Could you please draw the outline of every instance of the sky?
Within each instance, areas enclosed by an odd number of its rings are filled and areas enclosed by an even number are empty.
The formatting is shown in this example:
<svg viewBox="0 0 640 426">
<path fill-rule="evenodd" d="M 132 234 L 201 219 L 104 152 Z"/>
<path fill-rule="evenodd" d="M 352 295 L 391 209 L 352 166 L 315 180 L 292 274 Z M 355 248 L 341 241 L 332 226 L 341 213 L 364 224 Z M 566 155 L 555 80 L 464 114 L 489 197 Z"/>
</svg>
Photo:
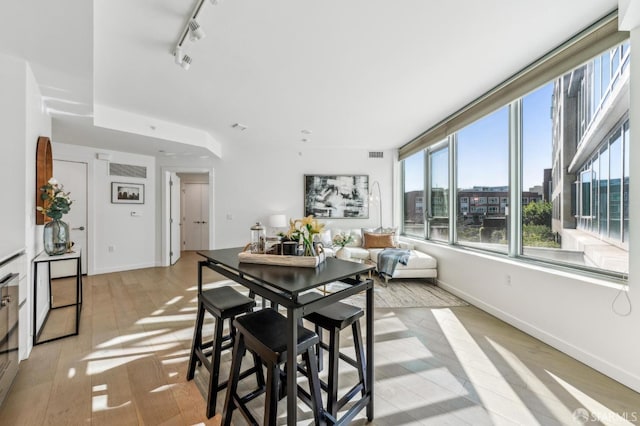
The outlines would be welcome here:
<svg viewBox="0 0 640 426">
<path fill-rule="evenodd" d="M 458 132 L 458 188 L 470 188 L 474 186 L 508 186 L 508 106 L 503 108 L 471 124 Z M 523 189 L 528 190 L 531 186 L 542 185 L 544 168 L 552 168 L 552 128 L 551 113 L 553 82 L 548 84 L 523 97 Z M 419 153 L 405 160 L 406 170 L 405 191 L 419 190 L 423 188 L 424 159 Z M 447 167 L 436 167 L 432 173 L 435 186 L 444 187 L 447 182 Z M 444 154 L 440 161 L 433 159 L 436 164 L 444 164 Z"/>
</svg>

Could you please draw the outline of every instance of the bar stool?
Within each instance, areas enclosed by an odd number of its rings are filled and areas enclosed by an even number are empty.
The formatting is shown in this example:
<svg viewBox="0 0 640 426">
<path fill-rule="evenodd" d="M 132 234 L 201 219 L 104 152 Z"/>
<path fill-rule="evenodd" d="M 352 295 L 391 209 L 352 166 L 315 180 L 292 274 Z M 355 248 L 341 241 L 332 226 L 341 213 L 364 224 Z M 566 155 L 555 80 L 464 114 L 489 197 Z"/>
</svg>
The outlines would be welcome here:
<svg viewBox="0 0 640 426">
<path fill-rule="evenodd" d="M 280 366 L 286 363 L 287 355 L 287 319 L 272 308 L 268 308 L 236 318 L 234 322 L 237 332 L 233 353 L 230 376 L 222 418 L 222 425 L 230 426 L 234 408 L 239 408 L 243 415 L 250 424 L 258 424 L 245 404 L 265 392 L 259 389 L 241 397 L 237 393 L 237 388 L 240 377 L 240 370 L 243 357 L 247 350 L 258 356 L 267 367 L 267 378 L 264 421 L 264 425 L 275 425 L 277 421 L 277 403 L 285 393 L 281 391 L 281 380 L 286 384 L 286 379 L 282 380 L 283 370 Z M 298 325 L 297 353 L 302 354 L 309 383 L 310 394 L 299 387 L 297 394 L 312 408 L 315 424 L 319 424 L 323 416 L 320 386 L 314 349 L 319 340 L 317 334 Z"/>
<path fill-rule="evenodd" d="M 321 338 L 318 345 L 318 357 L 319 363 L 322 358 L 321 347 L 329 352 L 328 369 L 328 379 L 326 383 L 321 380 L 321 388 L 327 392 L 327 404 L 326 411 L 334 418 L 331 420 L 337 420 L 337 412 L 359 392 L 364 396 L 367 390 L 365 360 L 362 335 L 359 319 L 364 315 L 364 309 L 340 302 L 336 302 L 315 312 L 308 314 L 303 318 L 315 324 L 317 335 L 322 336 L 321 328 L 327 330 L 329 334 L 329 343 L 324 343 Z M 338 367 L 340 358 L 357 369 L 359 380 L 355 385 L 338 400 Z M 350 357 L 340 351 L 340 331 L 351 325 L 356 359 Z M 323 368 L 320 363 L 319 369 Z"/>
<path fill-rule="evenodd" d="M 245 296 L 228 286 L 224 286 L 203 291 L 198 296 L 198 306 L 197 315 L 187 374 L 187 380 L 193 380 L 197 361 L 201 362 L 210 373 L 208 390 L 206 414 L 209 419 L 215 414 L 217 393 L 227 386 L 227 381 L 219 383 L 220 360 L 222 351 L 232 348 L 236 332 L 232 324 L 236 316 L 250 312 L 255 305 L 255 300 Z M 215 318 L 215 328 L 213 340 L 203 343 L 202 334 L 205 310 Z M 261 365 L 256 358 L 254 368 L 243 372 L 243 378 L 255 373 L 258 386 L 264 387 L 264 378 Z M 229 319 L 229 334 L 223 336 L 224 324 L 225 319 Z M 203 351 L 212 347 L 211 360 L 208 359 L 208 354 Z"/>
</svg>

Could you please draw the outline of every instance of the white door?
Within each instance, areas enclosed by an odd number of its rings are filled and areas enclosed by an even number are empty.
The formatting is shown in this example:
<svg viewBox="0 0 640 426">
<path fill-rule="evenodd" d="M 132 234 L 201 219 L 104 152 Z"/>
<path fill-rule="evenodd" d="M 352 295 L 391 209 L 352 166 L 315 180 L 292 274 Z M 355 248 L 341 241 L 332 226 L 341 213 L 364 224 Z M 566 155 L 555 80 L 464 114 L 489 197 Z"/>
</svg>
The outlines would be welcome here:
<svg viewBox="0 0 640 426">
<path fill-rule="evenodd" d="M 69 213 L 63 216 L 62 220 L 69 224 L 70 231 L 70 238 L 74 243 L 74 249 L 82 249 L 82 273 L 86 275 L 87 271 L 88 246 L 87 241 L 87 163 L 61 160 L 53 160 L 53 172 L 54 176 L 63 186 L 65 192 L 69 192 L 72 203 Z M 52 276 L 62 276 L 75 275 L 75 268 L 69 271 L 55 273 L 52 269 Z M 59 263 L 62 268 L 68 262 L 53 262 L 52 266 Z M 74 268 L 73 262 L 69 264 Z"/>
<path fill-rule="evenodd" d="M 176 173 L 170 173 L 170 236 L 170 263 L 175 264 L 181 256 L 181 250 L 182 246 L 181 239 L 181 199 L 180 195 L 181 191 L 180 178 Z"/>
<path fill-rule="evenodd" d="M 184 199 L 185 197 L 183 222 L 184 226 L 184 246 L 185 250 L 200 250 L 209 248 L 209 206 L 208 193 L 209 185 L 200 183 L 184 183 Z"/>
</svg>

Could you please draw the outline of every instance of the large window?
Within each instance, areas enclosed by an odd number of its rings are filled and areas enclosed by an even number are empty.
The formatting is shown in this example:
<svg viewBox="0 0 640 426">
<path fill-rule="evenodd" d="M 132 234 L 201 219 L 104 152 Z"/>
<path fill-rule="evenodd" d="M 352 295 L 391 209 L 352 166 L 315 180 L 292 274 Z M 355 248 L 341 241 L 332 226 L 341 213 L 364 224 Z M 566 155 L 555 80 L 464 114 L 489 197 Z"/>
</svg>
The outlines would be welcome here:
<svg viewBox="0 0 640 426">
<path fill-rule="evenodd" d="M 424 191 L 425 174 L 424 165 L 424 152 L 419 152 L 404 161 L 404 204 L 403 208 L 404 212 L 403 228 L 405 235 L 424 236 L 424 222 L 425 214 Z"/>
<path fill-rule="evenodd" d="M 405 180 L 405 205 L 408 192 L 407 176 L 418 174 L 417 190 L 423 192 L 425 175 L 430 193 L 430 221 L 438 215 L 439 225 L 429 223 L 426 233 L 409 221 L 405 210 L 405 233 L 437 240 L 448 240 L 448 223 L 455 224 L 455 243 L 488 251 L 507 253 L 513 257 L 525 257 L 594 272 L 598 271 L 621 277 L 628 273 L 629 206 L 630 191 L 629 172 L 629 42 L 625 41 L 597 55 L 586 62 L 516 99 L 504 99 L 510 104 L 450 133 L 447 145 L 436 150 L 429 148 L 404 160 Z M 449 165 L 453 163 L 457 186 L 451 188 L 455 204 L 449 208 L 447 195 L 450 185 L 440 185 L 436 176 L 448 175 Z M 454 161 L 450 163 L 448 155 L 455 151 Z M 448 211 L 448 221 L 439 213 Z M 510 173 L 509 164 L 517 166 Z M 452 122 L 460 121 L 460 117 L 453 117 Z"/>
<path fill-rule="evenodd" d="M 522 194 L 535 192 L 539 197 L 531 202 L 523 196 L 522 205 L 522 253 L 526 255 L 541 256 L 549 253 L 549 249 L 561 247 L 552 231 L 551 172 L 553 162 L 552 129 L 553 120 L 550 114 L 554 89 L 554 85 L 549 83 L 527 95 L 522 100 L 522 165 L 521 190 Z"/>
<path fill-rule="evenodd" d="M 429 185 L 431 208 L 428 217 L 429 231 L 428 235 L 431 240 L 448 241 L 449 235 L 449 151 L 447 146 L 436 150 L 431 150 L 428 152 L 429 160 Z"/>
<path fill-rule="evenodd" d="M 469 199 L 469 209 L 462 209 L 463 204 L 460 200 L 456 219 L 457 243 L 497 251 L 507 252 L 507 231 L 505 215 L 495 210 L 490 212 L 487 208 L 487 198 L 499 198 L 508 195 L 509 108 L 505 107 L 463 129 L 457 135 L 457 200 Z"/>
</svg>

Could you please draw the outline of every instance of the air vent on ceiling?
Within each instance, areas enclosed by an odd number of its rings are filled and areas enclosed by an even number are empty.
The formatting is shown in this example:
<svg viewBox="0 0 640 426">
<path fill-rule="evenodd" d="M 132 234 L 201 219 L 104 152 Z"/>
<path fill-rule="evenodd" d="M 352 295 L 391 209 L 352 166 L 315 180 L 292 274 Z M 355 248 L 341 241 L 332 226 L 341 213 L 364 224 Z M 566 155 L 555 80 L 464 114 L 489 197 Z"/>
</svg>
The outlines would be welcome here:
<svg viewBox="0 0 640 426">
<path fill-rule="evenodd" d="M 381 151 L 370 151 L 369 154 L 369 158 L 383 158 L 383 152 Z"/>
<path fill-rule="evenodd" d="M 109 163 L 109 174 L 113 176 L 133 177 L 138 178 L 147 178 L 147 169 L 145 166 L 141 166 L 113 163 Z"/>
</svg>

